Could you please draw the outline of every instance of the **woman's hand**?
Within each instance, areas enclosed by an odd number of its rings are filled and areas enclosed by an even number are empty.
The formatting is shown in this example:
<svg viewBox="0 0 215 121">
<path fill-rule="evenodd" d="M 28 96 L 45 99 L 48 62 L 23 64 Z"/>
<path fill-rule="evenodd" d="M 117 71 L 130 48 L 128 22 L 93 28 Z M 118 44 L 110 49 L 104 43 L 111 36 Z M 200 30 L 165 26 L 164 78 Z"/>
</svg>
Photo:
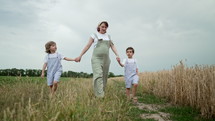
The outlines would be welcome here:
<svg viewBox="0 0 215 121">
<path fill-rule="evenodd" d="M 75 57 L 75 62 L 80 62 L 81 60 L 81 56 L 80 56 L 76 58 Z"/>
<path fill-rule="evenodd" d="M 117 55 L 116 59 L 119 63 L 120 61 L 120 57 L 118 56 Z"/>
<path fill-rule="evenodd" d="M 119 62 L 120 59 L 116 48 L 114 44 L 112 44 L 111 47 L 112 51 L 114 52 L 116 56 L 116 60 Z"/>
<path fill-rule="evenodd" d="M 117 56 L 116 59 L 121 67 L 124 67 L 124 64 L 122 64 L 119 56 Z"/>
</svg>

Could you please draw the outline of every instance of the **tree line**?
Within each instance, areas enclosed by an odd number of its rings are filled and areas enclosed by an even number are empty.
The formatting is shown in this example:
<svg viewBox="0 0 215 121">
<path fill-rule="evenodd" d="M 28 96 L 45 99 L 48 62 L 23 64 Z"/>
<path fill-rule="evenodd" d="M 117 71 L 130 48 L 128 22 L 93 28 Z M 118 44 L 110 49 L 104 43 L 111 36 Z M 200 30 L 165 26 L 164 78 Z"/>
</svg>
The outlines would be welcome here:
<svg viewBox="0 0 215 121">
<path fill-rule="evenodd" d="M 0 69 L 0 76 L 24 76 L 35 77 L 39 77 L 41 75 L 42 71 L 41 69 L 19 69 L 14 68 L 10 69 Z M 82 78 L 92 78 L 93 76 L 93 75 L 91 72 L 90 74 L 83 72 L 66 71 L 64 71 L 61 76 L 62 77 L 67 77 Z M 109 77 L 118 77 L 123 75 L 116 75 L 112 72 L 110 72 L 109 75 Z M 45 71 L 45 76 L 47 73 L 47 71 Z"/>
</svg>

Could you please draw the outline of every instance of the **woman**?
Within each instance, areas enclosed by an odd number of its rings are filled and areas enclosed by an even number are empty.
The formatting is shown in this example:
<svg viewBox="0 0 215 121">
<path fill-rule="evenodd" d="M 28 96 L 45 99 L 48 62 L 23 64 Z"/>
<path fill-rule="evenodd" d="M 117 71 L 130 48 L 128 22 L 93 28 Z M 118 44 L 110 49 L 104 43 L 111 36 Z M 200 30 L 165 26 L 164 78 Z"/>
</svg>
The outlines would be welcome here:
<svg viewBox="0 0 215 121">
<path fill-rule="evenodd" d="M 88 50 L 91 46 L 93 43 L 94 47 L 92 58 L 91 60 L 93 73 L 93 82 L 94 92 L 97 97 L 104 97 L 104 91 L 106 86 L 109 70 L 110 62 L 109 53 L 109 49 L 110 47 L 115 54 L 116 56 L 117 61 L 119 58 L 118 53 L 110 37 L 111 36 L 106 33 L 108 27 L 108 23 L 106 21 L 102 21 L 98 26 L 97 29 L 97 33 L 92 34 L 90 38 L 88 43 L 82 51 L 80 55 L 80 56 L 75 59 L 76 62 L 80 62 L 82 57 Z"/>
</svg>

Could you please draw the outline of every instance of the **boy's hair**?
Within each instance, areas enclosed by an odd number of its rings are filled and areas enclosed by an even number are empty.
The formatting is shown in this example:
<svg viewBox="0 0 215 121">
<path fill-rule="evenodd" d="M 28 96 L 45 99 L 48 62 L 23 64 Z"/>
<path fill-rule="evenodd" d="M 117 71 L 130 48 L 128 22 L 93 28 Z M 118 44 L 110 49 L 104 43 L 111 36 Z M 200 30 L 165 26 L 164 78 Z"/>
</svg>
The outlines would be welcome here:
<svg viewBox="0 0 215 121">
<path fill-rule="evenodd" d="M 127 50 L 132 50 L 133 54 L 134 53 L 134 49 L 132 47 L 128 47 L 126 50 L 127 53 Z"/>
<path fill-rule="evenodd" d="M 57 44 L 53 41 L 50 41 L 46 43 L 45 46 L 46 51 L 44 52 L 48 53 L 51 53 L 50 48 L 52 45 L 56 45 Z"/>
<path fill-rule="evenodd" d="M 103 24 L 104 24 L 108 27 L 109 26 L 107 21 L 103 21 L 100 23 L 99 24 L 97 27 L 97 30 L 99 33 L 100 29 L 99 27 Z"/>
</svg>

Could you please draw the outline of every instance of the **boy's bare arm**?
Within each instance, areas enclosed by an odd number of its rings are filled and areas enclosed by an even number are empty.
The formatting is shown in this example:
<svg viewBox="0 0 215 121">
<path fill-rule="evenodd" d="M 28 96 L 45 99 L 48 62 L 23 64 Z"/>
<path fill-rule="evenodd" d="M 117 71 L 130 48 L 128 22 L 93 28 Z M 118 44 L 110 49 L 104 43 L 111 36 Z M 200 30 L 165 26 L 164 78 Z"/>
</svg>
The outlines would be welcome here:
<svg viewBox="0 0 215 121">
<path fill-rule="evenodd" d="M 41 78 L 42 77 L 43 79 L 45 71 L 45 70 L 47 66 L 47 63 L 44 63 L 42 70 Z"/>
<path fill-rule="evenodd" d="M 117 59 L 118 62 L 121 67 L 124 67 L 124 64 L 121 63 L 120 59 Z"/>
<path fill-rule="evenodd" d="M 119 63 L 121 67 L 124 67 L 124 63 L 123 65 L 120 61 Z"/>
<path fill-rule="evenodd" d="M 65 57 L 64 60 L 69 61 L 75 61 L 75 59 Z"/>
<path fill-rule="evenodd" d="M 139 74 L 138 67 L 136 70 L 137 76 Z"/>
</svg>

